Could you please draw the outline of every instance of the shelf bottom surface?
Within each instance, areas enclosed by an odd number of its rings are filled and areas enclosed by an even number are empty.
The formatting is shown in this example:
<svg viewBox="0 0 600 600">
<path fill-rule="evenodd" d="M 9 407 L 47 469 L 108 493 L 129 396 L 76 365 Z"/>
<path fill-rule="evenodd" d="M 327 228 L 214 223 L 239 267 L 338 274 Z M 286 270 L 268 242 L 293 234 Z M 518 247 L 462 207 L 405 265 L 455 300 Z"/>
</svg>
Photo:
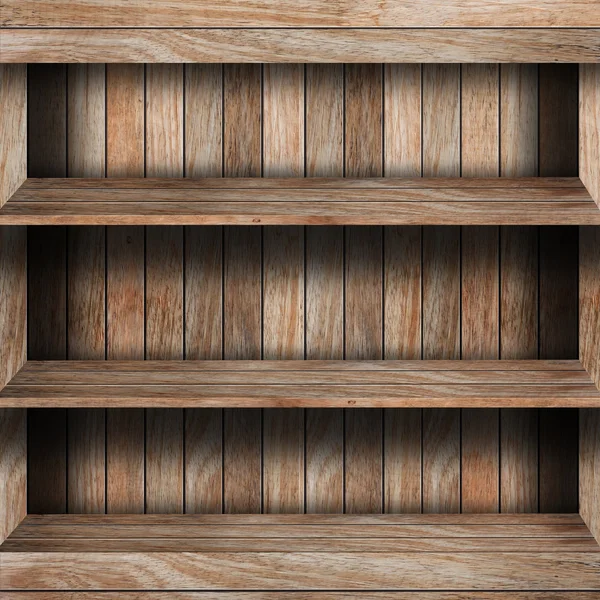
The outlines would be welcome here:
<svg viewBox="0 0 600 600">
<path fill-rule="evenodd" d="M 276 592 L 303 591 L 310 598 L 313 592 L 344 591 L 351 597 L 363 597 L 362 592 L 476 591 L 506 591 L 514 598 L 529 597 L 524 591 L 561 592 L 556 598 L 563 597 L 562 592 L 576 592 L 575 598 L 596 597 L 600 590 L 600 547 L 578 514 L 484 515 L 202 515 L 77 515 L 27 516 L 0 548 L 0 590 L 125 591 L 249 591 Z M 466 594 L 451 598 L 482 598 Z"/>
</svg>

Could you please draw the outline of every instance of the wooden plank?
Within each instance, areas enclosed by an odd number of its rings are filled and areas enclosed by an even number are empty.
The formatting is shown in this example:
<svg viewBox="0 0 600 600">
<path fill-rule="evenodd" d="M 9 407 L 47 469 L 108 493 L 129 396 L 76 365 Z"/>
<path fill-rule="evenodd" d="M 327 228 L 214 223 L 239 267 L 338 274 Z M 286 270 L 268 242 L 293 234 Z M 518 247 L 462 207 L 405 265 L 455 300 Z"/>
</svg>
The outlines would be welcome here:
<svg viewBox="0 0 600 600">
<path fill-rule="evenodd" d="M 223 66 L 217 65 L 187 64 L 185 68 L 184 75 L 185 103 L 185 172 L 188 177 L 222 177 L 223 129 Z"/>
<path fill-rule="evenodd" d="M 78 513 L 104 513 L 106 509 L 106 468 L 105 409 L 90 408 L 89 409 L 68 411 L 68 436 L 67 461 L 68 483 L 67 507 L 69 512 Z"/>
<path fill-rule="evenodd" d="M 272 227 L 263 231 L 263 317 L 262 330 L 264 359 L 302 359 L 304 355 L 304 229 L 300 227 Z M 304 68 L 300 65 L 265 65 L 263 79 L 263 174 L 267 177 L 297 177 L 304 173 Z M 269 410 L 263 414 L 263 508 L 265 512 L 304 512 L 304 414 L 302 410 Z"/>
<path fill-rule="evenodd" d="M 312 3 L 304 2 L 282 6 L 270 0 L 261 0 L 252 7 L 240 7 L 231 0 L 226 2 L 185 0 L 176 8 L 166 0 L 160 0 L 152 5 L 152 11 L 141 1 L 129 2 L 117 0 L 105 11 L 99 12 L 92 0 L 84 0 L 75 8 L 67 3 L 45 2 L 41 4 L 32 0 L 6 0 L 1 23 L 2 27 L 111 27 L 117 22 L 124 27 L 233 27 L 237 28 L 294 27 L 392 27 L 396 28 L 425 27 L 457 28 L 464 27 L 523 27 L 525 23 L 529 28 L 550 27 L 580 27 L 587 28 L 600 26 L 600 21 L 592 1 L 527 0 L 517 7 L 507 0 L 502 0 L 491 7 L 481 0 L 472 3 L 448 6 L 440 0 L 429 3 L 420 1 L 409 5 L 382 5 L 372 0 L 368 0 L 360 8 L 348 0 L 344 0 L 333 6 L 322 0 Z"/>
<path fill-rule="evenodd" d="M 144 99 L 145 77 L 143 65 L 126 64 L 114 65 L 106 65 L 106 169 L 108 177 L 142 177 L 144 173 Z"/>
<path fill-rule="evenodd" d="M 384 64 L 384 165 L 383 170 L 386 176 L 403 177 L 420 177 L 421 170 L 421 66 L 405 64 Z"/>
<path fill-rule="evenodd" d="M 146 414 L 145 508 L 148 513 L 183 513 L 183 496 L 184 487 L 183 472 L 183 411 L 179 409 L 148 409 Z"/>
<path fill-rule="evenodd" d="M 10 381 L 13 377 L 25 363 L 27 358 L 27 313 L 28 309 L 27 296 L 27 231 L 23 228 L 0 227 L 0 321 L 3 325 L 0 335 L 0 388 Z"/>
<path fill-rule="evenodd" d="M 501 411 L 501 462 L 500 466 L 501 512 L 508 513 L 522 513 L 535 512 L 539 511 L 538 476 L 538 410 L 522 410 L 506 409 Z"/>
<path fill-rule="evenodd" d="M 600 141 L 598 135 L 600 128 L 600 73 L 599 65 L 581 65 L 579 72 L 579 121 L 578 125 L 579 135 L 579 172 L 580 176 L 596 203 L 600 205 L 600 173 L 598 169 Z"/>
<path fill-rule="evenodd" d="M 4 108 L 0 117 L 0 130 L 2 137 L 2 149 L 0 153 L 0 207 L 6 202 L 24 181 L 27 175 L 27 67 L 23 65 L 0 65 L 0 102 Z"/>
<path fill-rule="evenodd" d="M 27 514 L 27 411 L 18 409 L 1 409 L 0 414 L 0 507 L 0 543 L 2 543 L 17 526 Z"/>
<path fill-rule="evenodd" d="M 338 227 L 307 227 L 305 237 L 305 350 L 307 359 L 342 359 L 344 354 L 344 240 L 343 229 Z M 306 65 L 306 106 L 305 127 L 306 175 L 311 178 L 328 176 L 339 177 L 344 174 L 343 116 L 344 94 L 344 71 L 342 65 Z M 307 409 L 305 417 L 305 505 L 307 513 L 341 513 L 344 509 L 344 414 L 342 410 L 319 410 Z"/>
<path fill-rule="evenodd" d="M 142 360 L 145 355 L 145 236 L 143 227 L 109 227 L 106 233 L 106 321 L 107 359 L 112 360 Z M 108 177 L 143 177 L 145 168 L 144 128 L 145 114 L 145 77 L 143 65 L 106 65 L 106 168 Z M 106 513 L 143 513 L 145 509 L 145 451 L 145 417 L 143 409 L 107 410 L 106 418 Z"/>
<path fill-rule="evenodd" d="M 263 62 L 284 63 L 341 63 L 388 62 L 391 56 L 400 56 L 408 63 L 439 63 L 502 62 L 534 63 L 543 62 L 596 63 L 600 56 L 597 41 L 600 29 L 562 28 L 498 28 L 495 22 L 493 28 L 441 30 L 437 28 L 387 29 L 345 29 L 341 28 L 297 29 L 285 28 L 257 29 L 188 29 L 181 31 L 165 28 L 140 29 L 136 28 L 112 28 L 88 30 L 74 29 L 3 29 L 3 60 L 10 63 L 39 62 L 92 62 L 121 63 L 125 62 L 192 63 L 259 63 Z"/>
<path fill-rule="evenodd" d="M 189 409 L 184 412 L 185 426 L 185 476 L 184 480 L 185 490 L 185 500 L 184 513 L 221 513 L 223 506 L 222 490 L 223 486 L 223 411 L 219 409 Z"/>
<path fill-rule="evenodd" d="M 71 553 L 44 553 L 42 562 L 36 554 L 3 553 L 3 568 L 0 581 L 4 589 L 61 589 L 75 580 L 80 588 L 100 588 L 108 590 L 138 589 L 149 586 L 161 590 L 209 588 L 224 590 L 233 588 L 285 590 L 326 586 L 327 590 L 354 589 L 444 589 L 450 580 L 454 589 L 477 589 L 517 590 L 530 589 L 571 590 L 575 589 L 594 590 L 600 585 L 598 571 L 600 560 L 597 553 L 568 553 L 564 555 L 552 553 L 467 553 L 459 555 L 461 569 L 457 569 L 458 559 L 452 554 L 430 553 L 425 561 L 419 553 L 370 554 L 366 553 L 300 553 L 291 558 L 290 553 L 241 554 L 236 553 L 91 553 L 75 559 L 79 555 Z M 223 574 L 223 563 L 233 566 Z M 400 563 L 404 566 L 401 570 L 393 568 Z"/>
<path fill-rule="evenodd" d="M 599 325 L 600 313 L 600 278 L 598 273 L 600 261 L 600 235 L 598 228 L 582 227 L 580 231 L 579 294 L 580 332 L 580 355 L 583 363 L 596 385 L 600 387 L 600 329 Z M 579 490 L 580 512 L 596 539 L 600 540 L 600 513 L 598 509 L 600 502 L 599 492 L 600 488 L 600 450 L 599 446 L 600 432 L 599 410 L 584 410 L 580 412 L 579 428 L 580 441 L 579 448 Z"/>
</svg>

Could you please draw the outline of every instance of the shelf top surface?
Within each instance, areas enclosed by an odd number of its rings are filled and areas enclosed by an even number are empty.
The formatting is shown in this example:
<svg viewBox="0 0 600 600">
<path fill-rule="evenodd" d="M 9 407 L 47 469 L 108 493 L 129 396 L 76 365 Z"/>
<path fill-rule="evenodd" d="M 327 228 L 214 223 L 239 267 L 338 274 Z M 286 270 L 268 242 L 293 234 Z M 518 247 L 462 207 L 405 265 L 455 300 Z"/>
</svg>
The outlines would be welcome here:
<svg viewBox="0 0 600 600">
<path fill-rule="evenodd" d="M 600 407 L 600 393 L 579 361 L 137 361 L 51 361 L 37 362 L 29 361 L 0 393 L 0 406 L 41 407 L 57 406 L 72 407 L 139 407 L 160 406 L 235 407 L 579 407 Z"/>
<path fill-rule="evenodd" d="M 583 225 L 600 224 L 600 210 L 578 178 L 518 178 L 472 179 L 468 178 L 412 179 L 385 178 L 363 179 L 324 178 L 284 179 L 230 179 L 28 179 L 0 211 L 0 225 L 155 225 L 376 225 L 461 225 Z"/>
</svg>

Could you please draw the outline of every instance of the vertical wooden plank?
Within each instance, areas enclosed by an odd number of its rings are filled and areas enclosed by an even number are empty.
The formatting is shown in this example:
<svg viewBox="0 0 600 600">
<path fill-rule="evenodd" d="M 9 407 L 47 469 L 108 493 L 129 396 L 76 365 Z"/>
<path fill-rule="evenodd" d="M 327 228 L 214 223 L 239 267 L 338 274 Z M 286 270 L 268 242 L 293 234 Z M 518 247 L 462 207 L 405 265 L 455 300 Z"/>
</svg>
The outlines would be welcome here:
<svg viewBox="0 0 600 600">
<path fill-rule="evenodd" d="M 223 342 L 223 227 L 185 227 L 185 357 L 194 360 L 213 360 L 222 358 Z M 185 65 L 185 157 L 186 177 L 221 177 L 223 172 L 223 65 Z M 222 449 L 223 409 L 191 409 L 185 411 L 185 513 L 222 513 Z"/>
<path fill-rule="evenodd" d="M 600 170 L 599 166 L 600 160 L 600 65 L 590 65 L 580 64 L 579 69 L 579 174 L 582 181 L 596 202 L 600 207 Z"/>
<path fill-rule="evenodd" d="M 0 543 L 2 543 L 27 514 L 27 409 L 0 409 Z"/>
<path fill-rule="evenodd" d="M 28 177 L 66 177 L 66 165 L 67 141 L 66 132 L 67 98 L 66 94 L 67 78 L 66 65 L 33 64 L 28 66 L 28 82 L 27 86 L 28 100 L 28 123 L 27 127 Z"/>
<path fill-rule="evenodd" d="M 76 360 L 105 359 L 105 227 L 71 227 L 67 233 L 68 288 L 67 293 L 68 358 Z M 101 65 L 68 65 L 67 149 L 67 173 L 73 177 L 105 177 L 105 66 Z M 105 509 L 105 411 L 98 409 L 68 410 L 68 508 L 71 513 L 103 513 Z"/>
<path fill-rule="evenodd" d="M 19 226 L 0 227 L 0 322 L 2 326 L 0 333 L 0 389 L 6 385 L 23 365 L 27 358 L 27 228 Z"/>
<path fill-rule="evenodd" d="M 499 227 L 462 227 L 462 267 L 461 334 L 463 359 L 499 359 Z M 499 73 L 497 65 L 463 65 L 461 83 L 462 110 L 461 141 L 462 175 L 468 177 L 493 177 L 499 175 Z M 499 410 L 475 410 L 463 409 L 461 413 L 461 507 L 463 512 L 498 512 L 499 506 Z"/>
<path fill-rule="evenodd" d="M 425 64 L 423 68 L 423 176 L 428 177 L 460 177 L 460 65 L 437 65 Z"/>
<path fill-rule="evenodd" d="M 600 389 L 600 229 L 596 227 L 580 227 L 579 295 L 580 327 L 580 359 L 595 383 Z M 596 539 L 600 539 L 600 411 L 596 408 L 580 410 L 579 471 L 579 491 L 580 513 Z"/>
<path fill-rule="evenodd" d="M 185 66 L 185 172 L 187 177 L 222 177 L 222 166 L 223 84 L 223 66 L 216 64 L 190 64 Z"/>
<path fill-rule="evenodd" d="M 108 177 L 144 177 L 144 109 L 144 65 L 132 64 L 107 64 L 106 69 L 106 143 L 107 147 L 106 168 Z"/>
<path fill-rule="evenodd" d="M 383 328 L 382 227 L 347 227 L 345 243 L 345 298 L 346 302 L 345 323 L 345 357 L 351 359 L 379 359 L 383 357 Z M 345 141 L 346 175 L 354 177 L 382 176 L 382 66 L 370 65 L 346 65 L 346 136 Z M 382 452 L 383 416 L 381 410 L 353 410 L 346 410 L 345 423 L 346 449 L 345 478 L 345 511 L 350 512 L 381 512 L 383 503 L 382 493 L 383 457 Z"/>
<path fill-rule="evenodd" d="M 421 227 L 384 227 L 384 334 L 386 359 L 418 360 L 421 356 Z M 384 176 L 419 177 L 422 171 L 421 150 L 421 65 L 385 64 L 384 72 Z M 384 510 L 391 513 L 418 513 L 421 509 L 421 433 L 422 411 L 415 409 L 384 411 Z"/>
<path fill-rule="evenodd" d="M 262 242 L 261 229 L 257 227 L 225 227 L 224 266 L 224 358 L 229 359 L 260 359 L 262 354 L 261 316 L 262 312 L 261 283 L 261 262 Z M 261 69 L 260 65 L 225 65 L 224 70 L 224 175 L 230 177 L 261 176 Z M 224 410 L 224 437 L 223 510 L 228 513 L 260 513 L 262 506 L 261 488 L 262 420 L 261 410 Z"/>
<path fill-rule="evenodd" d="M 144 296 L 144 254 L 145 236 L 143 227 L 107 227 L 107 359 L 112 360 L 143 360 L 145 351 Z M 107 106 L 107 177 L 143 177 L 145 169 L 144 124 L 144 65 L 112 65 L 107 65 Z M 108 409 L 106 431 L 107 457 L 107 512 L 116 514 L 143 513 L 145 508 L 145 489 L 144 476 L 145 418 L 143 409 Z"/>
<path fill-rule="evenodd" d="M 576 358 L 579 354 L 578 327 L 578 275 L 579 233 L 577 227 L 545 227 L 540 229 L 540 359 Z M 544 176 L 578 176 L 578 65 L 540 65 L 540 174 Z M 540 511 L 572 512 L 578 509 L 578 491 L 577 487 L 579 419 L 576 409 L 566 410 L 544 410 L 540 411 L 539 468 L 540 492 L 539 505 Z"/>
<path fill-rule="evenodd" d="M 534 409 L 502 409 L 501 414 L 501 513 L 525 513 L 538 512 L 538 411 Z"/>
<path fill-rule="evenodd" d="M 183 227 L 148 227 L 146 231 L 146 358 L 160 360 L 183 359 L 183 341 Z M 183 177 L 183 138 L 183 69 L 181 65 L 148 65 L 146 73 L 146 175 L 152 177 Z M 146 416 L 146 512 L 183 513 L 183 409 L 148 409 Z"/>
<path fill-rule="evenodd" d="M 500 294 L 500 356 L 504 359 L 534 359 L 538 357 L 538 227 L 501 227 L 500 236 L 501 287 Z M 534 176 L 538 174 L 538 65 L 501 65 L 500 96 L 500 174 L 507 177 Z M 501 409 L 500 512 L 536 512 L 538 508 L 538 410 Z"/>
<path fill-rule="evenodd" d="M 305 283 L 306 305 L 306 359 L 342 359 L 344 354 L 343 309 L 344 264 L 343 227 L 306 227 L 306 279 Z M 343 112 L 344 67 L 340 65 L 306 65 L 306 175 L 310 177 L 327 176 L 342 176 L 344 171 Z M 344 411 L 340 409 L 326 410 L 306 409 L 306 511 L 310 513 L 343 513 L 344 457 Z"/>
<path fill-rule="evenodd" d="M 523 64 L 502 64 L 500 68 L 500 172 L 502 176 L 511 177 L 535 176 L 538 172 L 538 66 Z"/>
<path fill-rule="evenodd" d="M 578 176 L 578 66 L 573 64 L 542 64 L 539 68 L 539 155 L 540 176 L 547 177 Z"/>
<path fill-rule="evenodd" d="M 261 69 L 260 65 L 246 64 L 226 65 L 224 72 L 224 169 L 226 177 L 248 177 L 261 175 Z"/>
<path fill-rule="evenodd" d="M 105 409 L 68 409 L 68 513 L 96 514 L 105 512 Z"/>
<path fill-rule="evenodd" d="M 460 359 L 460 229 L 455 227 L 428 227 L 423 229 L 423 306 L 422 310 L 423 328 L 423 359 Z M 460 67 L 456 65 L 423 65 L 423 175 L 428 176 L 460 176 Z M 438 410 L 423 410 L 423 512 L 460 512 L 460 416 L 458 411 Z"/>
<path fill-rule="evenodd" d="M 6 202 L 25 180 L 27 175 L 27 65 L 3 64 L 0 68 L 0 105 L 4 108 L 0 114 L 0 132 L 2 136 L 2 144 L 0 148 L 0 207 Z"/>
<path fill-rule="evenodd" d="M 183 409 L 147 409 L 146 417 L 146 513 L 155 513 L 178 514 L 183 512 Z"/>
<path fill-rule="evenodd" d="M 105 99 L 106 95 L 105 84 L 105 64 L 70 64 L 68 68 L 68 112 L 67 129 L 68 143 L 67 170 L 70 177 L 105 177 Z"/>
<path fill-rule="evenodd" d="M 66 360 L 66 345 L 66 227 L 30 227 L 28 233 L 28 332 L 28 360 Z M 66 67 L 62 65 L 29 65 L 28 73 L 28 177 L 66 177 L 66 128 Z M 64 513 L 67 509 L 67 458 L 66 409 L 33 409 L 28 411 L 28 511 L 34 513 Z"/>
<path fill-rule="evenodd" d="M 421 171 L 421 65 L 413 64 L 385 64 L 384 72 L 384 175 L 392 177 L 420 177 Z"/>
</svg>

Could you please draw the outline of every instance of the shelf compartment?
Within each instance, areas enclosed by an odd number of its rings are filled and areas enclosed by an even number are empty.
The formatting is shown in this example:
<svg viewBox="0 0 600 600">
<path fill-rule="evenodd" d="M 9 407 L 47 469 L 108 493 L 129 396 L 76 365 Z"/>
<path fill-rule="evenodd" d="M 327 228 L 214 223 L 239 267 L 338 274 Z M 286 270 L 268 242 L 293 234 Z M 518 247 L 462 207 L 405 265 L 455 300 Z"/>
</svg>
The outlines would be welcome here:
<svg viewBox="0 0 600 600">
<path fill-rule="evenodd" d="M 600 393 L 579 361 L 389 361 L 35 361 L 27 362 L 0 394 L 0 407 L 142 407 L 165 406 L 202 407 L 545 407 L 600 407 Z"/>
<path fill-rule="evenodd" d="M 87 516 L 81 515 L 27 516 L 0 548 L 0 588 L 5 589 L 183 590 L 188 589 L 220 590 L 245 589 L 280 590 L 421 590 L 425 589 L 482 590 L 600 590 L 600 547 L 579 515 L 562 514 L 516 515 L 483 514 L 479 515 L 392 515 L 376 516 L 328 515 L 169 515 Z"/>
<path fill-rule="evenodd" d="M 557 225 L 600 224 L 600 210 L 578 178 L 468 179 L 387 179 L 265 179 L 236 179 L 39 179 L 27 180 L 0 211 L 0 225 L 296 225 L 447 225 L 474 224 L 478 225 L 517 224 Z"/>
</svg>

